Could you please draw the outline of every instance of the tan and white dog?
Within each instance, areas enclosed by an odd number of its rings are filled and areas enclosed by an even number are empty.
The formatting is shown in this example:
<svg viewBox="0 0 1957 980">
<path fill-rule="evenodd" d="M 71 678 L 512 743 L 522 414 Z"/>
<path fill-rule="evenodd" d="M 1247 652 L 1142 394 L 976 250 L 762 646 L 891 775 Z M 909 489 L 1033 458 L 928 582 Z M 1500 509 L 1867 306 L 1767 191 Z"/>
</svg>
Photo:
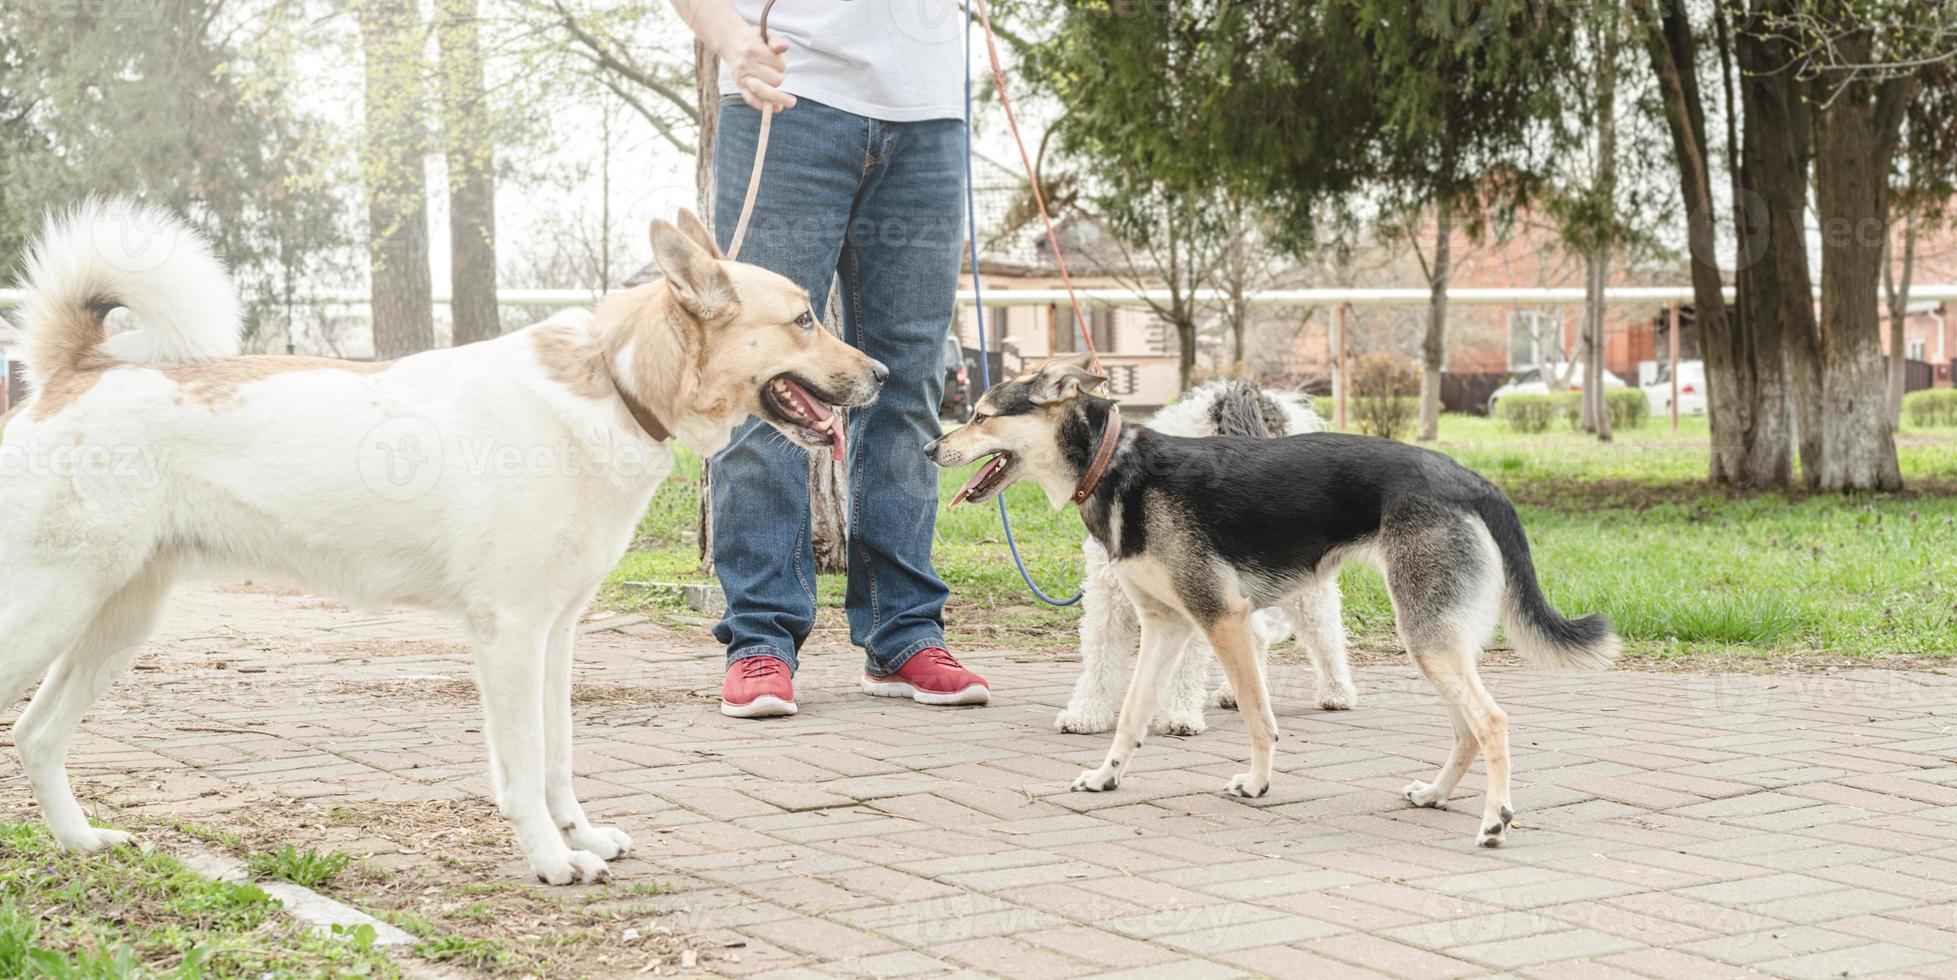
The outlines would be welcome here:
<svg viewBox="0 0 1957 980">
<path fill-rule="evenodd" d="M 624 550 L 654 491 L 672 467 L 667 435 L 703 456 L 719 450 L 750 414 L 813 450 L 838 448 L 843 436 L 833 409 L 872 401 L 888 370 L 818 325 L 807 293 L 773 272 L 724 260 L 696 217 L 651 224 L 651 246 L 665 279 L 606 297 L 593 312 L 564 315 L 497 339 L 378 364 L 295 357 L 239 356 L 241 309 L 229 279 L 203 239 L 163 211 L 122 202 L 93 202 L 52 221 L 29 261 L 23 329 L 34 396 L 7 422 L 0 453 L 0 708 L 47 675 L 12 733 L 51 834 L 68 850 L 92 851 L 129 840 L 127 833 L 91 827 L 68 784 L 64 755 L 81 717 L 139 650 L 173 581 L 188 575 L 268 575 L 363 606 L 404 603 L 455 613 L 474 642 L 494 793 L 537 876 L 550 884 L 598 880 L 631 843 L 621 831 L 592 825 L 572 790 L 571 650 L 581 613 Z M 119 306 L 133 314 L 134 328 L 107 337 L 106 314 Z"/>
</svg>

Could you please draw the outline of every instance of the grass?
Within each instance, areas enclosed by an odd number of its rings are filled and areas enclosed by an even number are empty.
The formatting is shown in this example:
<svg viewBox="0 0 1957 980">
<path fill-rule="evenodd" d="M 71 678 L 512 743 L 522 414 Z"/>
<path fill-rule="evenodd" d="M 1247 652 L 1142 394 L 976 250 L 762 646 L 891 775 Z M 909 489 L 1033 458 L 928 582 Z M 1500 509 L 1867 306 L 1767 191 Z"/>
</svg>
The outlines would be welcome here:
<svg viewBox="0 0 1957 980">
<path fill-rule="evenodd" d="M 0 822 L 0 976 L 74 978 L 175 977 L 180 978 L 233 977 L 398 976 L 398 969 L 374 947 L 371 932 L 321 936 L 285 916 L 276 900 L 254 885 L 206 880 L 167 856 L 124 847 L 83 858 L 60 851 L 38 826 Z"/>
<path fill-rule="evenodd" d="M 491 970 L 513 966 L 523 962 L 516 953 L 495 938 L 463 936 L 449 931 L 419 915 L 404 910 L 383 914 L 393 924 L 417 939 L 412 951 L 418 956 L 432 962 L 445 963 L 477 970 Z"/>
<path fill-rule="evenodd" d="M 1920 491 L 1898 495 L 1812 496 L 1734 493 L 1705 486 L 1708 434 L 1705 418 L 1685 418 L 1676 434 L 1663 418 L 1618 433 L 1610 445 L 1561 428 L 1539 435 L 1518 435 L 1485 418 L 1448 415 L 1434 448 L 1492 479 L 1516 500 L 1532 544 L 1540 578 L 1553 603 L 1569 614 L 1600 610 L 1610 617 L 1634 654 L 1683 659 L 1699 654 L 1949 655 L 1957 628 L 1957 430 L 1904 427 L 1898 443 L 1905 480 Z M 954 643 L 1069 646 L 1074 611 L 1046 608 L 1027 594 L 1009 557 L 995 507 L 966 507 L 940 510 L 934 563 L 954 592 L 946 618 Z M 700 581 L 695 526 L 700 466 L 684 456 L 651 505 L 636 544 L 612 576 L 607 600 L 616 607 L 672 609 L 672 596 L 629 586 L 638 581 Z M 1022 485 L 1007 492 L 1018 546 L 1036 580 L 1051 594 L 1070 595 L 1079 583 L 1082 526 L 1071 508 L 1053 512 L 1038 489 Z M 1354 564 L 1342 574 L 1347 621 L 1361 646 L 1396 646 L 1384 584 L 1372 569 Z M 820 594 L 829 626 L 842 597 L 841 576 L 823 575 Z M 943 473 L 940 498 L 946 503 L 967 472 Z"/>
<path fill-rule="evenodd" d="M 309 849 L 302 852 L 289 843 L 276 852 L 258 852 L 250 854 L 246 860 L 247 869 L 253 877 L 282 879 L 310 889 L 318 889 L 329 883 L 352 862 L 350 856 L 342 852 L 332 851 L 323 853 Z"/>
</svg>

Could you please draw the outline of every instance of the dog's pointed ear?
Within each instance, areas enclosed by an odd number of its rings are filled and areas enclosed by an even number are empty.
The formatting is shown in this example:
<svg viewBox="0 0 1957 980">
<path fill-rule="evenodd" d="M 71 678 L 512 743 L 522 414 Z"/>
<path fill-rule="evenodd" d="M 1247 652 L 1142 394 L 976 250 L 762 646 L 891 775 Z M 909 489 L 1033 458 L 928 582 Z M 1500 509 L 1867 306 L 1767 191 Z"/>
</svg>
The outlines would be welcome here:
<svg viewBox="0 0 1957 980">
<path fill-rule="evenodd" d="M 699 319 L 715 319 L 730 311 L 737 301 L 731 282 L 720 262 L 690 237 L 668 222 L 656 218 L 651 224 L 649 235 L 654 255 L 676 300 L 690 313 Z"/>
<path fill-rule="evenodd" d="M 726 258 L 715 241 L 711 231 L 696 214 L 689 209 L 681 208 L 678 213 L 677 225 L 681 231 L 698 244 L 715 260 Z"/>
<path fill-rule="evenodd" d="M 1033 377 L 1029 392 L 1031 400 L 1038 404 L 1049 405 L 1071 400 L 1084 392 L 1089 392 L 1109 379 L 1093 371 L 1093 357 L 1090 353 L 1075 356 L 1054 358 L 1046 362 Z"/>
</svg>

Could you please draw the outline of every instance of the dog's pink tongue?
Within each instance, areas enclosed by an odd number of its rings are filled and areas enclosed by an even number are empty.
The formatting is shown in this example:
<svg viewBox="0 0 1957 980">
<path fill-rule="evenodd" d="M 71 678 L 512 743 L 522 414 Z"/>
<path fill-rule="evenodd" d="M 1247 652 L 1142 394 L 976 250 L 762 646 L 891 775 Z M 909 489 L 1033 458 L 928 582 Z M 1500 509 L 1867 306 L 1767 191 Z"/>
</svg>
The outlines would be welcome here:
<svg viewBox="0 0 1957 980">
<path fill-rule="evenodd" d="M 798 384 L 790 380 L 790 386 L 817 421 L 832 420 L 826 432 L 830 439 L 832 460 L 839 462 L 844 459 L 846 446 L 843 419 L 834 416 L 827 406 L 812 396 Z"/>
<path fill-rule="evenodd" d="M 1003 456 L 994 456 L 984 465 L 964 484 L 951 501 L 950 506 L 956 506 L 965 501 L 972 492 L 1006 464 Z"/>
</svg>

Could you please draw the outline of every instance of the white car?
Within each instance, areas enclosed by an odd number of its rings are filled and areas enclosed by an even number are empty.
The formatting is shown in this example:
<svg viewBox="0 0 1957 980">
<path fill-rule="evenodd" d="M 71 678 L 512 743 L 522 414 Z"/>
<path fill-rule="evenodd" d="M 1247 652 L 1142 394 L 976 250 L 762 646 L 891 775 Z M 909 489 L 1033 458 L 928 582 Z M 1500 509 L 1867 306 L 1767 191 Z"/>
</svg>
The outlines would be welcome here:
<svg viewBox="0 0 1957 980">
<path fill-rule="evenodd" d="M 1707 399 L 1704 366 L 1701 360 L 1680 361 L 1678 368 L 1679 411 L 1681 415 L 1704 415 L 1707 411 Z M 1647 396 L 1653 417 L 1669 416 L 1672 390 L 1668 364 L 1660 364 L 1658 379 L 1643 389 Z"/>
<path fill-rule="evenodd" d="M 1488 402 L 1488 414 L 1493 418 L 1496 414 L 1496 406 L 1500 399 L 1511 394 L 1547 394 L 1550 390 L 1548 384 L 1544 379 L 1542 370 L 1536 369 L 1519 374 L 1490 394 Z M 1581 362 L 1570 366 L 1568 387 L 1558 390 L 1581 391 L 1586 369 Z M 1627 387 L 1626 382 L 1611 372 L 1604 370 L 1603 375 L 1605 391 Z"/>
</svg>

